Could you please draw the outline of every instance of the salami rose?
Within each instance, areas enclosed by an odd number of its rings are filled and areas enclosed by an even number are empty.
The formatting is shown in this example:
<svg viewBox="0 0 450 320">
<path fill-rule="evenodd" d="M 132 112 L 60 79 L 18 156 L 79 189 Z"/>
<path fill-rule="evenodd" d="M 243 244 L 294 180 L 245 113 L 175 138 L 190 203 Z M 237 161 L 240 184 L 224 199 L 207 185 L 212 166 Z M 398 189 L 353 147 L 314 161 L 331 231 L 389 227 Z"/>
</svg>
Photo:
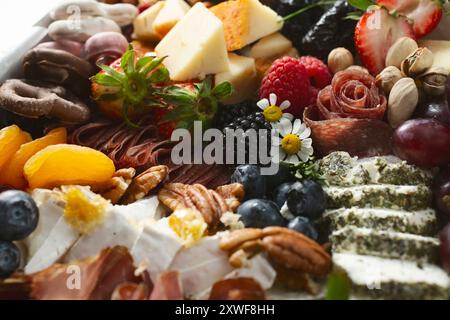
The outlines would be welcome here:
<svg viewBox="0 0 450 320">
<path fill-rule="evenodd" d="M 392 130 L 388 124 L 382 120 L 387 106 L 387 99 L 377 88 L 374 77 L 364 71 L 356 69 L 351 69 L 336 73 L 331 84 L 319 92 L 316 104 L 306 108 L 304 114 L 304 121 L 311 128 L 314 147 L 321 156 L 334 151 L 346 151 L 352 155 L 363 157 L 387 154 L 391 152 L 391 142 Z"/>
</svg>

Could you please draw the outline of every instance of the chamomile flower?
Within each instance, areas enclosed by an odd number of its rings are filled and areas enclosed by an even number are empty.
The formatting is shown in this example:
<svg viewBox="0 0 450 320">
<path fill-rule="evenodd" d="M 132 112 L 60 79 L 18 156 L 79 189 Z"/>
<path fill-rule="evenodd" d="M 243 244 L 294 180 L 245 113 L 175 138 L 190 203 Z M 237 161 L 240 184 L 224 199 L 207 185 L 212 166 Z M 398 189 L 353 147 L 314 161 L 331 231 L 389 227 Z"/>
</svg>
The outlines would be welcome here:
<svg viewBox="0 0 450 320">
<path fill-rule="evenodd" d="M 263 111 L 264 118 L 275 128 L 279 123 L 281 119 L 286 119 L 290 121 L 294 120 L 293 119 L 293 114 L 282 112 L 291 106 L 290 102 L 286 100 L 282 102 L 278 107 L 277 102 L 277 95 L 273 93 L 269 94 L 269 99 L 263 99 L 257 102 L 257 106 Z"/>
<path fill-rule="evenodd" d="M 306 126 L 300 119 L 296 119 L 293 123 L 287 119 L 281 119 L 277 127 L 279 132 L 279 136 L 272 139 L 271 157 L 274 162 L 278 162 L 283 161 L 295 164 L 299 163 L 301 161 L 305 162 L 313 155 L 312 140 L 310 137 L 311 129 Z"/>
</svg>

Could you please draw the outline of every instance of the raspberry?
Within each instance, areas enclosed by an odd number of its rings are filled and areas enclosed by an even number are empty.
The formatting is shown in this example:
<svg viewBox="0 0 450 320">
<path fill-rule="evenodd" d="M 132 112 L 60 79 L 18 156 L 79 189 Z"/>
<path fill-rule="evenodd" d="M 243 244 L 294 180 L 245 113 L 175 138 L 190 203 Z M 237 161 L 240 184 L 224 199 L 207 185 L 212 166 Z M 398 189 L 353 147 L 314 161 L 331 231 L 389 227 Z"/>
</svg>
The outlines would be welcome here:
<svg viewBox="0 0 450 320">
<path fill-rule="evenodd" d="M 290 101 L 291 105 L 285 112 L 291 113 L 296 117 L 301 117 L 303 113 L 304 108 L 309 105 L 312 99 L 310 82 L 307 71 L 303 64 L 296 58 L 286 56 L 274 61 L 263 80 L 260 90 L 260 98 L 268 98 L 271 93 L 275 93 L 279 102 L 286 100 Z"/>
<path fill-rule="evenodd" d="M 327 66 L 320 60 L 314 57 L 310 56 L 303 56 L 298 59 L 304 67 L 305 67 L 309 77 L 311 85 L 318 89 L 322 89 L 331 83 L 332 77 Z"/>
</svg>

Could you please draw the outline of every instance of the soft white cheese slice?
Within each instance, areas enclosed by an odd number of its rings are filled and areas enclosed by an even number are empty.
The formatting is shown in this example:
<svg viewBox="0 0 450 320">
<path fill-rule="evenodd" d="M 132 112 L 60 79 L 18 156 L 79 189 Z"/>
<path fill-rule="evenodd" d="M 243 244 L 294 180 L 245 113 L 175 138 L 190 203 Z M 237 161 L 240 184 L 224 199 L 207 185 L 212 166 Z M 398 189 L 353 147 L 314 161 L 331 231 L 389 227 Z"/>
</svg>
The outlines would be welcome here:
<svg viewBox="0 0 450 320">
<path fill-rule="evenodd" d="M 162 219 L 157 222 L 152 224 L 148 223 L 144 226 L 143 230 L 133 246 L 131 252 L 136 266 L 144 266 L 149 273 L 152 281 L 155 281 L 160 273 L 167 270 L 173 261 L 177 253 L 183 246 L 183 242 L 163 221 L 167 219 Z"/>
<path fill-rule="evenodd" d="M 39 247 L 38 251 L 34 254 L 25 267 L 25 273 L 28 274 L 40 271 L 59 261 L 75 243 L 80 236 L 78 232 L 67 223 L 64 216 L 60 216 L 58 221 L 51 231 L 44 243 Z"/>
<path fill-rule="evenodd" d="M 32 196 L 38 207 L 40 215 L 37 227 L 24 241 L 28 249 L 28 261 L 33 257 L 49 236 L 55 226 L 63 214 L 64 207 L 59 201 L 51 196 L 55 193 L 51 190 L 37 189 L 33 191 Z"/>
<path fill-rule="evenodd" d="M 256 280 L 260 284 L 263 289 L 267 290 L 271 288 L 276 278 L 276 272 L 272 266 L 266 258 L 263 255 L 259 254 L 254 257 L 248 261 L 248 265 L 243 268 L 239 268 L 234 270 L 224 278 L 238 278 L 243 277 L 252 278 Z"/>
<path fill-rule="evenodd" d="M 419 47 L 426 47 L 431 50 L 434 56 L 433 65 L 436 66 L 445 68 L 450 73 L 450 41 L 440 40 L 423 40 L 419 42 Z"/>
<path fill-rule="evenodd" d="M 190 7 L 184 0 L 166 0 L 164 6 L 159 13 L 154 21 L 152 25 L 154 31 L 162 38 L 175 26 L 184 15 L 189 11 Z"/>
<path fill-rule="evenodd" d="M 64 259 L 67 263 L 72 261 L 94 256 L 106 247 L 123 246 L 130 250 L 142 232 L 143 227 L 144 226 L 130 223 L 127 217 L 119 211 L 111 210 L 101 225 L 100 225 L 90 233 L 82 236 L 73 246 Z"/>
<path fill-rule="evenodd" d="M 219 245 L 220 239 L 220 234 L 214 236 L 206 237 L 201 240 L 195 245 L 189 248 L 185 248 L 179 251 L 171 265 L 170 270 L 176 271 L 180 272 L 183 288 L 187 297 L 193 297 L 211 288 L 213 284 L 223 278 L 233 270 L 232 266 L 228 263 L 228 254 L 220 249 Z"/>
<path fill-rule="evenodd" d="M 444 270 L 434 265 L 429 264 L 419 265 L 412 261 L 388 259 L 370 256 L 365 256 L 352 254 L 334 253 L 332 258 L 335 265 L 346 271 L 352 282 L 358 285 L 371 285 L 375 283 L 391 282 L 408 283 L 422 283 L 435 285 L 450 289 L 450 280 Z"/>
<path fill-rule="evenodd" d="M 167 56 L 163 63 L 169 71 L 171 80 L 182 81 L 199 78 L 202 79 L 205 75 L 228 71 L 229 67 L 223 27 L 222 22 L 201 3 L 196 3 L 182 18 L 161 41 L 154 50 L 159 58 Z"/>
<path fill-rule="evenodd" d="M 165 209 L 163 205 L 158 200 L 157 196 L 152 196 L 127 205 L 116 205 L 112 208 L 115 212 L 119 212 L 125 216 L 130 220 L 136 221 L 137 222 L 144 221 L 160 220 L 165 214 Z"/>
</svg>

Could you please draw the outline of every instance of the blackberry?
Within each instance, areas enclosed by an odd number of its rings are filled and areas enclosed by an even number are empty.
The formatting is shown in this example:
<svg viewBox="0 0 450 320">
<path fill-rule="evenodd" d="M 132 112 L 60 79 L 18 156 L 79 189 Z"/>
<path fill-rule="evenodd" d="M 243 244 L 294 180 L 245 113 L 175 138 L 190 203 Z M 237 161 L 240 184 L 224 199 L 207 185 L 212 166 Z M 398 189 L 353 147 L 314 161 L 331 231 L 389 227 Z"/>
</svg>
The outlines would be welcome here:
<svg viewBox="0 0 450 320">
<path fill-rule="evenodd" d="M 257 107 L 255 102 L 251 101 L 246 101 L 241 103 L 232 105 L 224 105 L 220 106 L 218 111 L 216 114 L 214 122 L 214 127 L 222 130 L 226 125 L 232 122 L 237 118 L 244 117 L 257 111 Z"/>
<path fill-rule="evenodd" d="M 261 159 L 259 154 L 260 138 L 257 131 L 265 129 L 267 131 L 266 135 L 267 147 L 264 157 L 268 157 L 269 155 L 271 144 L 271 131 L 272 127 L 270 123 L 265 120 L 264 115 L 260 112 L 253 112 L 253 113 L 243 116 L 238 117 L 223 127 L 224 139 L 224 146 L 225 150 L 224 155 L 225 155 L 232 151 L 234 152 L 234 164 L 244 164 L 244 163 L 238 163 L 237 155 L 238 157 L 237 148 L 238 144 L 245 144 L 245 165 L 246 164 L 251 162 L 252 158 L 250 156 L 250 144 L 253 148 L 256 144 L 257 151 L 258 151 L 256 159 L 257 163 L 255 164 L 260 164 L 263 162 L 267 162 L 267 160 Z M 234 131 L 242 128 L 243 132 L 241 135 L 237 135 L 232 146 L 226 146 L 226 134 L 228 130 Z M 251 129 L 255 129 L 257 141 L 251 141 L 246 137 Z M 268 163 L 262 163 L 263 165 Z"/>
</svg>

